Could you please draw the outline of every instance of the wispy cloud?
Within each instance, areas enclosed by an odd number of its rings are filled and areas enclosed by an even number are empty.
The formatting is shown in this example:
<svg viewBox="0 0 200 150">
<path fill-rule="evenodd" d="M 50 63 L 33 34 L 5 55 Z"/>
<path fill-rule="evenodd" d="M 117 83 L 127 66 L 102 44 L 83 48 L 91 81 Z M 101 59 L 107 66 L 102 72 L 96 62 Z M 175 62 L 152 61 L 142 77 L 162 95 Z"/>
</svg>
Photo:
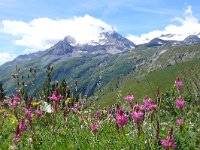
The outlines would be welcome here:
<svg viewBox="0 0 200 150">
<path fill-rule="evenodd" d="M 173 9 L 160 8 L 152 9 L 153 8 L 149 9 L 151 8 L 142 7 L 134 6 L 129 6 L 134 10 L 140 12 L 149 13 L 163 15 L 170 15 L 175 14 L 181 12 L 179 10 Z"/>
<path fill-rule="evenodd" d="M 171 24 L 165 27 L 164 30 L 155 30 L 139 36 L 133 35 L 128 35 L 128 37 L 127 38 L 137 44 L 147 43 L 148 42 L 154 38 L 160 38 L 166 40 L 167 40 L 170 38 L 172 40 L 182 40 L 191 34 L 196 34 L 200 33 L 200 24 L 198 23 L 198 19 L 193 16 L 192 12 L 192 8 L 191 6 L 187 6 L 187 7 L 185 10 L 185 18 L 176 17 L 171 20 L 176 21 L 177 21 L 182 24 L 180 25 L 175 25 Z M 165 35 L 169 35 L 170 34 L 175 36 L 171 37 L 169 37 Z"/>
<path fill-rule="evenodd" d="M 13 43 L 17 45 L 23 46 L 28 50 L 43 50 L 48 48 L 54 44 L 59 40 L 63 39 L 64 37 L 69 35 L 70 36 L 74 37 L 78 43 L 82 44 L 88 42 L 97 40 L 101 32 L 114 31 L 113 27 L 100 20 L 95 18 L 88 15 L 86 15 L 82 17 L 74 17 L 70 19 L 63 19 L 55 20 L 48 18 L 38 18 L 28 22 L 12 20 L 5 20 L 1 23 L 3 24 L 2 32 L 9 34 L 17 38 L 16 39 Z"/>
<path fill-rule="evenodd" d="M 13 55 L 7 52 L 0 52 L 0 59 L 1 57 L 0 61 L 0 65 L 15 58 L 16 56 L 17 55 Z"/>
<path fill-rule="evenodd" d="M 12 6 L 16 4 L 16 0 L 1 0 L 0 3 L 0 7 L 3 7 Z"/>
</svg>

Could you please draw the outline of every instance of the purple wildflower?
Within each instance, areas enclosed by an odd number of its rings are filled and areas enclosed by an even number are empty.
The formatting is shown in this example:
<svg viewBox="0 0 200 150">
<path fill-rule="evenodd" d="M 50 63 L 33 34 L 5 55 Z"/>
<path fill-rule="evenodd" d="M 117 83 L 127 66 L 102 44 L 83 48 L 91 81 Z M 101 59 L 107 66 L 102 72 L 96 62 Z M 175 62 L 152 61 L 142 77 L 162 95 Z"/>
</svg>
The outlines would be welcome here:
<svg viewBox="0 0 200 150">
<path fill-rule="evenodd" d="M 176 107 L 180 110 L 182 110 L 185 105 L 185 101 L 181 98 L 178 98 L 176 101 Z"/>
<path fill-rule="evenodd" d="M 35 111 L 35 112 L 38 118 L 42 116 L 42 111 L 38 109 L 36 110 Z"/>
<path fill-rule="evenodd" d="M 128 120 L 127 117 L 122 109 L 120 108 L 121 109 L 117 110 L 116 115 L 116 121 L 117 125 L 121 127 L 123 129 Z"/>
<path fill-rule="evenodd" d="M 19 129 L 22 134 L 26 131 L 27 127 L 27 126 L 24 121 L 24 118 L 21 118 L 20 121 L 19 125 Z"/>
<path fill-rule="evenodd" d="M 176 121 L 177 124 L 181 126 L 184 122 L 184 120 L 182 119 L 180 119 Z"/>
<path fill-rule="evenodd" d="M 62 98 L 62 96 L 58 94 L 58 92 L 59 91 L 55 90 L 52 95 L 53 96 L 49 96 L 48 98 L 53 101 L 57 101 L 56 102 L 61 100 Z"/>
<path fill-rule="evenodd" d="M 172 135 L 172 131 L 169 131 L 167 136 L 167 140 L 163 139 L 161 139 L 161 143 L 164 148 L 167 149 L 175 149 L 176 147 L 175 140 Z"/>
<path fill-rule="evenodd" d="M 180 77 L 177 77 L 175 81 L 175 86 L 179 89 L 181 89 L 183 85 L 182 81 L 181 81 Z"/>
<path fill-rule="evenodd" d="M 157 104 L 151 99 L 149 97 L 145 96 L 144 99 L 144 106 L 143 106 L 146 111 L 155 110 L 157 108 Z"/>
<path fill-rule="evenodd" d="M 131 118 L 136 124 L 140 124 L 143 120 L 144 116 L 144 113 L 140 111 L 137 112 L 136 110 L 135 112 L 131 112 L 130 116 L 131 114 Z"/>
<path fill-rule="evenodd" d="M 91 125 L 90 128 L 93 133 L 97 132 L 97 131 L 99 127 L 99 125 L 95 123 Z"/>
<path fill-rule="evenodd" d="M 133 95 L 126 95 L 128 96 L 124 97 L 125 100 L 130 103 L 133 102 L 134 98 Z"/>
</svg>

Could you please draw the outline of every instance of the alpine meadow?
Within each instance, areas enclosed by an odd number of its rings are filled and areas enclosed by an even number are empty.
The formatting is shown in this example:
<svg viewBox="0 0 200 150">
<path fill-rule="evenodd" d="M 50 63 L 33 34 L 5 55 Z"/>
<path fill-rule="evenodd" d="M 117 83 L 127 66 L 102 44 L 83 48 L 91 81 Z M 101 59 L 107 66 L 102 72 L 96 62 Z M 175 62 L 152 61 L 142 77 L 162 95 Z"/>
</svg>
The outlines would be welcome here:
<svg viewBox="0 0 200 150">
<path fill-rule="evenodd" d="M 70 0 L 46 1 L 30 1 L 29 3 L 24 0 L 1 0 L 0 5 L 0 139 L 0 150 L 44 150 L 49 149 L 68 150 L 172 150 L 200 150 L 200 43 L 199 2 L 181 1 L 155 0 L 151 1 L 145 0 L 111 0 L 74 1 Z"/>
</svg>

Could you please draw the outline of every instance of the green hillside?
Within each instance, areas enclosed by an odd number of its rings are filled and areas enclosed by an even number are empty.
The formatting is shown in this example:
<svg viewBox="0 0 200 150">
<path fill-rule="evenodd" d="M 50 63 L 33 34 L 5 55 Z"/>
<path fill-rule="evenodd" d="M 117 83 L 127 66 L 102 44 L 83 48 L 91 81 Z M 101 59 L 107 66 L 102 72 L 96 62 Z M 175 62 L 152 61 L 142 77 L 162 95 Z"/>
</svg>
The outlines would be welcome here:
<svg viewBox="0 0 200 150">
<path fill-rule="evenodd" d="M 43 84 L 46 79 L 46 69 L 48 65 L 53 65 L 54 69 L 52 73 L 52 85 L 56 80 L 60 81 L 64 80 L 71 86 L 72 90 L 74 85 L 74 80 L 78 80 L 78 89 L 82 94 L 90 96 L 96 91 L 100 98 L 106 99 L 104 95 L 110 95 L 111 99 L 116 99 L 116 95 L 117 91 L 121 92 L 124 94 L 129 92 L 133 93 L 137 98 L 141 98 L 141 93 L 145 93 L 153 95 L 157 86 L 164 87 L 168 88 L 169 82 L 173 82 L 174 79 L 178 73 L 179 68 L 175 64 L 181 63 L 187 61 L 200 58 L 200 45 L 193 45 L 189 46 L 161 47 L 156 47 L 150 48 L 143 46 L 138 47 L 133 51 L 128 51 L 121 53 L 113 55 L 109 54 L 104 55 L 96 54 L 73 58 L 56 62 L 52 64 L 44 64 L 44 60 L 37 58 L 30 61 L 18 62 L 17 65 L 21 69 L 20 72 L 24 75 L 24 79 L 28 85 L 33 78 L 26 79 L 29 73 L 29 67 L 36 68 L 37 72 L 36 78 L 34 81 L 36 88 L 30 88 L 30 86 L 27 86 L 27 90 L 32 89 L 32 92 L 43 89 Z M 11 78 L 11 74 L 15 72 L 15 65 L 10 65 L 13 63 L 8 63 L 0 66 L 0 79 L 3 83 L 4 88 L 6 91 L 7 95 L 13 95 L 16 91 L 16 79 Z M 144 75 L 148 73 L 149 72 L 151 73 L 143 78 Z M 166 83 L 159 82 L 161 80 L 166 81 Z M 131 84 L 131 86 L 127 86 L 126 83 Z M 162 68 L 166 68 L 166 71 L 162 70 Z M 160 83 L 165 84 L 160 86 Z M 140 89 L 141 92 L 136 90 Z M 169 76 L 168 72 L 171 72 Z"/>
<path fill-rule="evenodd" d="M 79 91 L 84 94 L 91 95 L 96 90 L 102 87 L 107 83 L 113 79 L 127 75 L 134 67 L 137 59 L 133 58 L 129 52 L 124 52 L 124 53 L 112 55 L 102 56 L 104 55 L 91 55 L 64 60 L 61 62 L 53 64 L 54 68 L 52 75 L 52 85 L 56 80 L 60 81 L 64 80 L 68 83 L 73 86 L 74 84 L 74 80 L 78 80 L 78 85 Z M 40 62 L 41 61 L 37 59 L 28 62 L 20 63 L 17 65 L 20 69 L 20 74 L 23 74 L 25 82 L 28 84 L 33 79 L 29 72 L 29 67 L 36 68 L 37 72 L 36 78 L 34 82 L 35 82 L 37 90 L 41 90 L 44 82 L 46 79 L 46 67 L 48 66 L 43 67 L 44 65 Z M 11 74 L 15 73 L 15 65 L 6 70 L 6 65 L 0 66 L 0 71 L 3 72 L 0 76 L 0 81 L 3 81 L 4 88 L 6 89 L 8 95 L 14 93 L 16 88 L 16 80 L 11 77 Z M 101 84 L 98 85 L 96 84 L 100 81 Z M 27 78 L 28 74 L 30 75 L 29 79 Z M 34 90 L 36 89 L 30 88 Z M 29 86 L 26 87 L 29 88 Z"/>
<path fill-rule="evenodd" d="M 191 61 L 190 61 L 179 64 L 172 66 L 167 67 L 159 70 L 153 71 L 149 73 L 142 77 L 137 77 L 141 74 L 139 73 L 133 73 L 129 75 L 118 80 L 114 80 L 112 81 L 108 84 L 100 91 L 96 92 L 95 94 L 98 98 L 97 104 L 99 104 L 103 106 L 110 105 L 114 104 L 118 99 L 118 97 L 121 101 L 125 95 L 129 93 L 133 94 L 136 100 L 142 99 L 146 94 L 150 97 L 155 98 L 156 91 L 159 86 L 161 93 L 164 92 L 170 88 L 174 83 L 174 81 L 177 76 L 181 76 L 183 78 L 186 74 L 184 73 L 196 75 L 200 73 L 200 59 L 196 59 Z"/>
</svg>

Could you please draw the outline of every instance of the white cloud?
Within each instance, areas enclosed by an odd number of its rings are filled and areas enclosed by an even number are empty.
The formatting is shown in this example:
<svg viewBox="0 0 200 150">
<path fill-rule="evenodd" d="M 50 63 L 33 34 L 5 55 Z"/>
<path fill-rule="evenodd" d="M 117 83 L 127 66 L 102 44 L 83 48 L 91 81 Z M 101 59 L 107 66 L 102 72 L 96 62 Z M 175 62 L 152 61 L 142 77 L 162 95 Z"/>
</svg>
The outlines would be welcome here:
<svg viewBox="0 0 200 150">
<path fill-rule="evenodd" d="M 0 65 L 8 61 L 10 61 L 16 57 L 16 56 L 6 52 L 0 52 Z"/>
<path fill-rule="evenodd" d="M 198 19 L 193 16 L 191 6 L 187 6 L 187 7 L 185 10 L 185 18 L 181 18 L 177 17 L 172 19 L 173 21 L 177 21 L 181 23 L 181 25 L 173 25 L 173 24 L 166 26 L 164 30 L 158 30 L 152 31 L 148 33 L 140 35 L 141 36 L 132 35 L 128 35 L 128 37 L 127 38 L 132 41 L 136 44 L 139 44 L 146 43 L 155 38 L 160 38 L 164 40 L 178 40 L 180 41 L 185 39 L 188 35 L 193 34 L 198 35 L 200 32 L 200 24 L 198 23 Z"/>
<path fill-rule="evenodd" d="M 28 22 L 12 20 L 5 20 L 2 22 L 3 28 L 2 27 L 2 32 L 10 34 L 16 37 L 16 40 L 13 42 L 17 45 L 25 46 L 26 47 L 26 51 L 29 50 L 33 51 L 34 50 L 43 50 L 48 48 L 54 44 L 59 40 L 63 39 L 64 37 L 69 35 L 75 38 L 78 43 L 82 44 L 94 40 L 94 41 L 98 39 L 100 33 L 102 32 L 113 31 L 113 27 L 98 19 L 92 17 L 88 15 L 86 15 L 82 17 L 76 17 L 69 19 L 61 19 L 55 20 L 48 18 L 38 18 Z"/>
</svg>

